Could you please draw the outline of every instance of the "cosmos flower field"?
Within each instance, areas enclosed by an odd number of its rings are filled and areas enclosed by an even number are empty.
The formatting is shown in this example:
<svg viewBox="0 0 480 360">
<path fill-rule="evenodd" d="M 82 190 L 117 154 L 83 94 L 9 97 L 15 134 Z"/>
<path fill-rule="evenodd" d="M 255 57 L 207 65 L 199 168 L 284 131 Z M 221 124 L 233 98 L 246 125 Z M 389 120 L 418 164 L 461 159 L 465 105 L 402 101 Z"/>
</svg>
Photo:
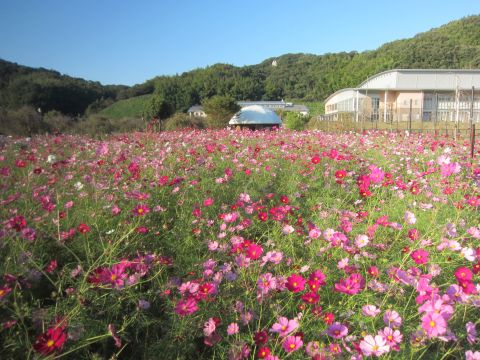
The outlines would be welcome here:
<svg viewBox="0 0 480 360">
<path fill-rule="evenodd" d="M 381 357 L 388 359 L 480 359 L 479 335 L 480 307 L 480 170 L 478 158 L 471 160 L 467 141 L 425 135 L 383 132 L 331 134 L 314 131 L 292 132 L 284 130 L 265 132 L 219 130 L 129 134 L 97 140 L 71 135 L 8 139 L 0 154 L 0 359 L 131 359 L 361 359 Z"/>
</svg>

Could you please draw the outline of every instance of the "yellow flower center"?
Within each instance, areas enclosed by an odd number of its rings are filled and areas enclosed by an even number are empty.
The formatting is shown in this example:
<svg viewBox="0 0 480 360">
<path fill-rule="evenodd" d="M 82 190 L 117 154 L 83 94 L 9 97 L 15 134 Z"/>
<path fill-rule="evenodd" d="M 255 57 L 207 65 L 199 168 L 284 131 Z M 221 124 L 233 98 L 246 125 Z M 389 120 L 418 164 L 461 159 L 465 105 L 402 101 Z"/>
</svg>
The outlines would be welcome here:
<svg viewBox="0 0 480 360">
<path fill-rule="evenodd" d="M 139 208 L 138 211 L 139 214 L 142 214 L 144 210 L 141 208 Z"/>
<path fill-rule="evenodd" d="M 50 339 L 50 340 L 47 341 L 47 345 L 48 347 L 52 347 L 54 345 L 54 341 Z"/>
<path fill-rule="evenodd" d="M 430 321 L 429 325 L 433 328 L 434 326 L 435 328 L 436 324 L 433 320 L 431 321 Z"/>
<path fill-rule="evenodd" d="M 111 280 L 114 281 L 116 280 L 117 276 L 114 274 L 111 275 Z"/>
<path fill-rule="evenodd" d="M 290 349 L 295 349 L 296 345 L 293 343 L 292 343 L 289 345 Z"/>
<path fill-rule="evenodd" d="M 297 286 L 297 282 L 293 282 L 293 286 L 297 287 L 295 286 Z"/>
</svg>

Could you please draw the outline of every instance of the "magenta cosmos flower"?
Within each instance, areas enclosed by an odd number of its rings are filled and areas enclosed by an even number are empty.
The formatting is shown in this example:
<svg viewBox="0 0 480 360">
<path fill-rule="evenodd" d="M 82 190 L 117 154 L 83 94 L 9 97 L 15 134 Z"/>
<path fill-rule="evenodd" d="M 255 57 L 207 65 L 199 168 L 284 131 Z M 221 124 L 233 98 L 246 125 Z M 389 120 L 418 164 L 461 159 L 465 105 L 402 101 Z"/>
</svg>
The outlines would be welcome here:
<svg viewBox="0 0 480 360">
<path fill-rule="evenodd" d="M 194 298 L 189 298 L 185 300 L 180 300 L 177 304 L 175 310 L 178 315 L 183 316 L 191 314 L 197 311 L 198 309 L 197 303 Z"/>
<path fill-rule="evenodd" d="M 295 293 L 303 291 L 306 281 L 301 275 L 295 274 L 293 274 L 287 278 L 287 282 L 285 285 L 288 290 Z"/>
<path fill-rule="evenodd" d="M 415 261 L 416 264 L 424 264 L 428 262 L 428 258 L 429 254 L 427 251 L 421 249 L 417 249 L 410 254 L 411 258 Z"/>
<path fill-rule="evenodd" d="M 345 279 L 341 279 L 338 283 L 335 283 L 334 287 L 337 292 L 341 292 L 347 294 L 352 295 L 356 294 L 362 290 L 365 284 L 365 281 L 363 277 L 359 274 L 352 274 L 349 278 Z"/>
<path fill-rule="evenodd" d="M 272 332 L 279 333 L 280 336 L 285 336 L 297 329 L 299 325 L 297 321 L 294 319 L 290 320 L 285 317 L 279 317 L 278 322 L 274 324 L 270 330 Z"/>
<path fill-rule="evenodd" d="M 390 347 L 382 336 L 378 335 L 374 337 L 371 335 L 367 335 L 360 343 L 360 348 L 364 356 L 369 356 L 373 355 L 378 357 L 390 351 Z"/>
<path fill-rule="evenodd" d="M 132 211 L 133 214 L 137 216 L 143 216 L 150 212 L 150 208 L 147 205 L 143 204 L 138 204 Z"/>
<path fill-rule="evenodd" d="M 283 349 L 288 353 L 290 353 L 297 350 L 302 347 L 303 343 L 303 342 L 300 336 L 289 336 L 284 339 L 284 340 L 282 344 Z"/>
<path fill-rule="evenodd" d="M 473 274 L 471 270 L 469 268 L 465 267 L 460 267 L 456 269 L 455 274 L 457 281 L 471 281 L 473 276 Z"/>
</svg>

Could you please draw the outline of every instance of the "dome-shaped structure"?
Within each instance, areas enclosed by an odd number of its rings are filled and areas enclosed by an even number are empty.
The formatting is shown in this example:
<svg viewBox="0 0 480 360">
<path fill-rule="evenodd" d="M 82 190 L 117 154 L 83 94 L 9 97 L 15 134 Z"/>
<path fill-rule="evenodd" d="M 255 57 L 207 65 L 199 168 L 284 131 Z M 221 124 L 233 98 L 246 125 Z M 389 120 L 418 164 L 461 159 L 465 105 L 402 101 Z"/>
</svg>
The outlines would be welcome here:
<svg viewBox="0 0 480 360">
<path fill-rule="evenodd" d="M 246 126 L 244 127 L 257 128 L 279 126 L 282 124 L 280 117 L 273 111 L 258 105 L 252 105 L 243 108 L 231 118 L 228 125 Z"/>
</svg>

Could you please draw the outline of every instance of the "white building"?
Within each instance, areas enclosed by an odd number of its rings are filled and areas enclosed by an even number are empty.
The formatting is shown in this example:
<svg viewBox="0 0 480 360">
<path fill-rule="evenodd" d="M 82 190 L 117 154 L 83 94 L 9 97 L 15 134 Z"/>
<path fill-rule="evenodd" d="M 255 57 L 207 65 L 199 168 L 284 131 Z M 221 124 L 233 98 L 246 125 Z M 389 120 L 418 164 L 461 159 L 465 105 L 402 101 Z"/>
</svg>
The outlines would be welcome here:
<svg viewBox="0 0 480 360">
<path fill-rule="evenodd" d="M 344 118 L 350 118 L 357 121 L 361 118 L 376 121 L 407 121 L 411 118 L 415 120 L 432 121 L 450 121 L 469 122 L 472 105 L 473 105 L 473 122 L 480 122 L 480 70 L 414 69 L 396 69 L 379 73 L 367 79 L 356 88 L 342 89 L 329 96 L 325 102 L 325 118 L 336 120 Z M 475 90 L 472 101 L 472 86 Z"/>
</svg>

